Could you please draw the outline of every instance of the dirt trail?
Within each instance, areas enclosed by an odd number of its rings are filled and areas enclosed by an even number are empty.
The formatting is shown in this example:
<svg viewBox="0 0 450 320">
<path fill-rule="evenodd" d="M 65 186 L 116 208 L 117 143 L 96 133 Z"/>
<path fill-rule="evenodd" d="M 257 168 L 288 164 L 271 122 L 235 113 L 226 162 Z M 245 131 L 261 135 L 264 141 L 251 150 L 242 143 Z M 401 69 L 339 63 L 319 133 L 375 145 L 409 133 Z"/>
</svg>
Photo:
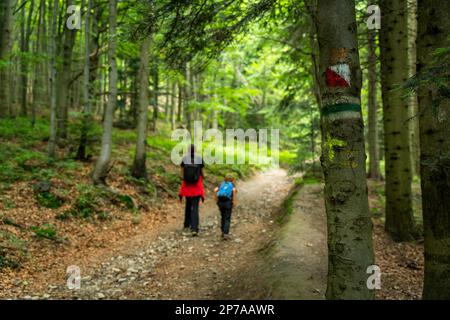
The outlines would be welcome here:
<svg viewBox="0 0 450 320">
<path fill-rule="evenodd" d="M 268 298 L 277 299 L 324 299 L 326 287 L 327 269 L 327 240 L 326 219 L 322 193 L 324 187 L 320 184 L 304 185 L 299 193 L 293 198 L 293 211 L 289 219 L 280 230 L 277 243 L 273 246 L 267 263 L 271 267 L 263 269 L 266 280 L 271 290 Z"/>
<path fill-rule="evenodd" d="M 239 197 L 239 205 L 233 212 L 231 231 L 232 239 L 223 242 L 220 238 L 218 210 L 212 200 L 208 200 L 200 207 L 201 223 L 201 235 L 195 238 L 182 236 L 180 231 L 182 223 L 183 209 L 182 205 L 177 206 L 178 218 L 169 220 L 165 226 L 150 232 L 147 238 L 145 233 L 128 242 L 124 248 L 113 250 L 114 255 L 82 268 L 81 290 L 68 290 L 65 279 L 49 284 L 45 292 L 35 292 L 33 296 L 26 296 L 21 298 L 70 299 L 189 299 L 239 298 L 243 294 L 241 290 L 243 272 L 250 270 L 261 262 L 260 248 L 273 240 L 276 224 L 273 220 L 273 213 L 278 208 L 291 187 L 291 183 L 284 170 L 271 170 L 257 175 L 247 181 L 238 183 Z"/>
</svg>

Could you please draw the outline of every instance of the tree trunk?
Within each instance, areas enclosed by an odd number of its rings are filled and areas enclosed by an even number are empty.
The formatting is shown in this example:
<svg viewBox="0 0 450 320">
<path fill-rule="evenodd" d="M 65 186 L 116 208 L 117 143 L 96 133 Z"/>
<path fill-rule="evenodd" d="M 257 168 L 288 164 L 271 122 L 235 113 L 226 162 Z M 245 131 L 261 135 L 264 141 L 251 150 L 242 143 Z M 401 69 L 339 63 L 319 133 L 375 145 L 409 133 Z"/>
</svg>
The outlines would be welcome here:
<svg viewBox="0 0 450 320">
<path fill-rule="evenodd" d="M 450 274 L 449 270 L 450 258 L 450 145 L 449 101 L 445 91 L 439 91 L 430 84 L 419 90 L 418 96 L 419 104 L 420 145 L 421 157 L 421 178 L 425 246 L 425 271 L 423 295 L 423 299 L 450 299 Z M 417 49 L 418 63 L 417 68 L 419 73 L 433 61 L 432 54 L 438 48 L 448 48 L 448 36 L 450 32 L 450 2 L 438 0 L 418 0 L 418 7 L 419 16 L 418 25 L 418 34 Z M 444 100 L 437 106 L 439 99 Z"/>
<path fill-rule="evenodd" d="M 374 299 L 374 292 L 367 287 L 367 268 L 374 264 L 372 240 L 372 224 L 369 211 L 366 181 L 363 121 L 360 106 L 361 74 L 358 49 L 354 0 L 319 0 L 316 18 L 320 58 L 319 70 L 322 107 L 321 108 L 322 134 L 322 155 L 321 159 L 325 180 L 325 200 L 327 216 L 329 258 L 327 288 L 326 299 Z"/>
<path fill-rule="evenodd" d="M 183 87 L 184 85 L 180 82 L 182 81 L 178 81 L 178 105 L 177 120 L 178 124 L 181 124 L 182 120 L 183 106 Z"/>
<path fill-rule="evenodd" d="M 170 88 L 171 88 L 170 83 L 170 81 L 168 77 L 166 80 L 165 104 L 165 109 L 164 107 L 165 115 L 165 122 L 168 123 L 169 121 L 169 112 L 170 114 L 169 106 Z"/>
<path fill-rule="evenodd" d="M 368 177 L 376 180 L 380 180 L 380 173 L 378 149 L 378 132 L 377 125 L 378 127 L 377 110 L 378 107 L 377 102 L 377 76 L 378 72 L 377 67 L 376 44 L 376 30 L 368 30 L 368 103 L 368 134 L 369 156 L 369 173 Z"/>
<path fill-rule="evenodd" d="M 411 137 L 410 138 L 411 161 L 412 167 L 412 176 L 420 176 L 420 168 L 419 125 L 418 106 L 417 95 L 413 93 L 410 98 L 409 104 L 411 105 L 410 110 L 409 119 Z M 416 52 L 417 50 L 416 46 L 417 36 L 417 0 L 408 0 L 408 10 L 409 14 L 408 25 L 409 59 L 410 77 L 414 76 L 416 73 L 417 56 Z"/>
<path fill-rule="evenodd" d="M 2 8 L 1 12 L 2 14 L 0 22 L 0 31 L 2 35 L 0 43 L 0 60 L 3 60 L 9 63 L 12 47 L 13 18 L 13 11 L 17 0 L 2 0 Z M 0 66 L 0 117 L 5 117 L 11 109 L 11 99 L 10 84 L 9 73 L 10 65 Z"/>
<path fill-rule="evenodd" d="M 112 141 L 113 116 L 117 98 L 117 78 L 116 51 L 117 42 L 116 35 L 117 5 L 116 0 L 109 0 L 109 26 L 108 49 L 109 79 L 109 89 L 108 87 L 109 94 L 108 101 L 104 116 L 103 127 L 102 142 L 100 155 L 98 159 L 92 176 L 94 184 L 101 184 L 106 185 L 106 179 L 110 168 L 109 168 L 111 159 Z"/>
<path fill-rule="evenodd" d="M 173 80 L 172 85 L 171 103 L 170 106 L 170 116 L 171 130 L 174 130 L 175 126 L 175 116 L 174 118 L 175 112 L 176 100 L 177 84 L 175 80 Z"/>
<path fill-rule="evenodd" d="M 153 64 L 153 108 L 152 127 L 152 131 L 156 131 L 156 122 L 158 118 L 158 109 L 159 89 L 159 78 L 158 63 L 155 58 L 155 60 Z"/>
<path fill-rule="evenodd" d="M 133 165 L 131 171 L 133 176 L 137 178 L 147 180 L 146 159 L 146 145 L 147 133 L 148 111 L 148 97 L 149 77 L 148 56 L 151 37 L 147 36 L 142 42 L 140 54 L 139 83 L 139 109 L 137 129 L 137 139 L 135 156 Z"/>
<path fill-rule="evenodd" d="M 48 154 L 49 158 L 55 158 L 56 154 L 57 132 L 57 124 L 56 113 L 57 109 L 56 100 L 56 94 L 57 85 L 56 81 L 57 71 L 57 67 L 56 63 L 57 53 L 56 43 L 57 39 L 57 20 L 59 8 L 59 0 L 54 0 L 53 5 L 53 16 L 51 28 L 50 43 L 50 53 L 51 57 L 50 66 L 50 86 L 51 90 L 50 105 L 50 134 L 48 146 Z"/>
<path fill-rule="evenodd" d="M 85 15 L 85 32 L 84 36 L 85 50 L 84 64 L 83 81 L 83 90 L 82 88 L 83 96 L 83 119 L 81 131 L 79 147 L 78 147 L 76 159 L 82 161 L 86 160 L 87 158 L 86 152 L 88 140 L 88 133 L 90 129 L 91 125 L 91 95 L 90 72 L 90 22 L 91 0 L 87 0 L 87 9 Z M 82 7 L 84 7 L 84 1 L 82 1 Z"/>
<path fill-rule="evenodd" d="M 185 69 L 185 81 L 183 87 L 184 109 L 184 113 L 186 125 L 186 129 L 191 133 L 191 119 L 192 119 L 191 115 L 192 111 L 190 107 L 190 104 L 192 100 L 192 70 L 189 64 L 187 62 Z"/>
<path fill-rule="evenodd" d="M 62 52 L 62 63 L 59 72 L 59 80 L 57 84 L 58 90 L 57 88 L 58 131 L 58 138 L 66 139 L 67 137 L 68 116 L 69 102 L 68 97 L 71 78 L 72 54 L 75 43 L 76 35 L 76 29 L 72 30 L 66 27 L 64 29 L 64 40 Z M 73 4 L 73 0 L 66 0 L 66 6 L 68 7 Z"/>
<path fill-rule="evenodd" d="M 35 1 L 31 0 L 28 15 L 27 17 L 26 12 L 26 6 L 23 7 L 23 21 L 22 30 L 21 49 L 22 53 L 28 53 L 31 33 L 31 27 Z M 28 64 L 27 58 L 22 58 L 21 65 L 21 74 L 20 78 L 21 84 L 20 88 L 21 92 L 21 115 L 26 116 L 28 112 L 28 96 L 27 92 L 28 88 Z"/>
<path fill-rule="evenodd" d="M 398 88 L 408 77 L 408 70 L 407 5 L 406 0 L 381 0 L 382 26 L 380 32 L 381 71 L 384 123 L 385 151 L 385 172 L 386 182 L 385 187 L 386 201 L 385 216 L 386 214 L 385 226 L 386 232 L 390 234 L 395 241 L 412 241 L 415 236 L 415 227 L 413 217 L 411 189 L 412 180 L 410 150 L 410 135 L 408 121 L 409 116 L 408 101 L 402 97 L 403 93 Z"/>
<path fill-rule="evenodd" d="M 36 113 L 37 109 L 43 105 L 44 99 L 44 87 L 46 84 L 44 77 L 43 62 L 37 62 L 35 69 L 34 76 L 32 92 L 33 98 L 32 108 L 31 123 L 34 128 L 36 120 Z M 39 6 L 39 11 L 37 32 L 35 52 L 37 53 L 46 51 L 45 38 L 45 8 L 45 0 L 41 0 Z"/>
</svg>

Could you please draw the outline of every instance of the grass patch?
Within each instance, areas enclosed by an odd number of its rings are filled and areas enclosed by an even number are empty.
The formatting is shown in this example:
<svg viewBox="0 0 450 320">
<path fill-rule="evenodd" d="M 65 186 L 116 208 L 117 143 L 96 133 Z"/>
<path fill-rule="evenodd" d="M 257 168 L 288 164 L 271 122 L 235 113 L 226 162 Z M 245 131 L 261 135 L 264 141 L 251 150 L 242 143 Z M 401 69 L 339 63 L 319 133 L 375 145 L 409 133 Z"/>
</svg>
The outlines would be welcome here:
<svg viewBox="0 0 450 320">
<path fill-rule="evenodd" d="M 21 264 L 26 257 L 27 253 L 25 243 L 24 241 L 13 234 L 7 231 L 0 231 L 0 271 L 4 268 L 8 268 L 15 269 L 19 268 Z"/>
<path fill-rule="evenodd" d="M 304 185 L 304 184 L 301 179 L 295 181 L 294 185 L 287 196 L 284 200 L 280 208 L 278 216 L 276 220 L 276 221 L 279 225 L 284 224 L 287 220 L 288 217 L 292 215 L 294 202 L 297 195 L 301 189 Z"/>
<path fill-rule="evenodd" d="M 64 202 L 63 199 L 49 192 L 43 192 L 41 193 L 37 193 L 36 195 L 36 199 L 39 205 L 43 207 L 54 209 L 61 207 Z"/>
<path fill-rule="evenodd" d="M 53 225 L 49 224 L 43 224 L 40 226 L 32 226 L 31 225 L 30 230 L 34 232 L 35 235 L 40 238 L 43 238 L 55 241 L 58 240 L 56 229 Z"/>
<path fill-rule="evenodd" d="M 133 199 L 128 195 L 116 193 L 102 187 L 98 187 L 88 184 L 81 184 L 77 186 L 78 194 L 69 210 L 58 215 L 56 218 L 60 220 L 66 220 L 72 217 L 87 219 L 92 219 L 97 218 L 100 220 L 109 220 L 111 217 L 109 213 L 101 209 L 108 203 L 125 210 L 133 211 L 137 209 Z"/>
</svg>

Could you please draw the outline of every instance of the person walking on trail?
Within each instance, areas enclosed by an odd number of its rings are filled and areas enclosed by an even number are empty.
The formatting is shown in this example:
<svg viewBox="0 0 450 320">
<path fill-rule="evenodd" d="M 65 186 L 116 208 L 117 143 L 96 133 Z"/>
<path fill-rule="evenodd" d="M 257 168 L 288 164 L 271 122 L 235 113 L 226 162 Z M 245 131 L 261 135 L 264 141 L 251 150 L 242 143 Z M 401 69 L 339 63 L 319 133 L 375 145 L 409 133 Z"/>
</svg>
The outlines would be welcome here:
<svg viewBox="0 0 450 320">
<path fill-rule="evenodd" d="M 179 199 L 181 203 L 183 196 L 186 200 L 185 213 L 183 234 L 188 235 L 197 236 L 199 231 L 199 209 L 200 199 L 204 203 L 205 193 L 203 185 L 203 181 L 204 175 L 203 170 L 204 166 L 203 159 L 195 153 L 195 146 L 192 144 L 188 153 L 182 158 L 181 166 L 182 182 L 179 193 Z"/>
<path fill-rule="evenodd" d="M 222 240 L 229 240 L 229 235 L 231 220 L 232 211 L 233 207 L 237 205 L 237 190 L 234 184 L 234 178 L 232 174 L 228 174 L 223 182 L 219 186 L 214 189 L 215 200 L 219 208 L 221 215 L 221 222 Z"/>
</svg>

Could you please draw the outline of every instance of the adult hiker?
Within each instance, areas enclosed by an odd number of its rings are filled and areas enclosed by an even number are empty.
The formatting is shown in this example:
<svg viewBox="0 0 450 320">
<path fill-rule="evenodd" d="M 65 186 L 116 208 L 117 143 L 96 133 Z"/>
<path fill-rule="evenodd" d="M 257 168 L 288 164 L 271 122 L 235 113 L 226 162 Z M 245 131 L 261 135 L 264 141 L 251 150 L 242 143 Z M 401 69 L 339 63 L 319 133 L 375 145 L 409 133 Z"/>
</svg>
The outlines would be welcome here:
<svg viewBox="0 0 450 320">
<path fill-rule="evenodd" d="M 183 196 L 186 200 L 184 227 L 183 234 L 186 235 L 190 234 L 194 237 L 198 235 L 199 229 L 199 206 L 200 200 L 204 201 L 205 194 L 203 184 L 203 176 L 204 178 L 203 170 L 204 166 L 203 159 L 195 153 L 195 146 L 191 144 L 188 153 L 183 158 L 181 164 L 182 182 L 179 193 L 179 198 L 181 203 Z"/>
</svg>

